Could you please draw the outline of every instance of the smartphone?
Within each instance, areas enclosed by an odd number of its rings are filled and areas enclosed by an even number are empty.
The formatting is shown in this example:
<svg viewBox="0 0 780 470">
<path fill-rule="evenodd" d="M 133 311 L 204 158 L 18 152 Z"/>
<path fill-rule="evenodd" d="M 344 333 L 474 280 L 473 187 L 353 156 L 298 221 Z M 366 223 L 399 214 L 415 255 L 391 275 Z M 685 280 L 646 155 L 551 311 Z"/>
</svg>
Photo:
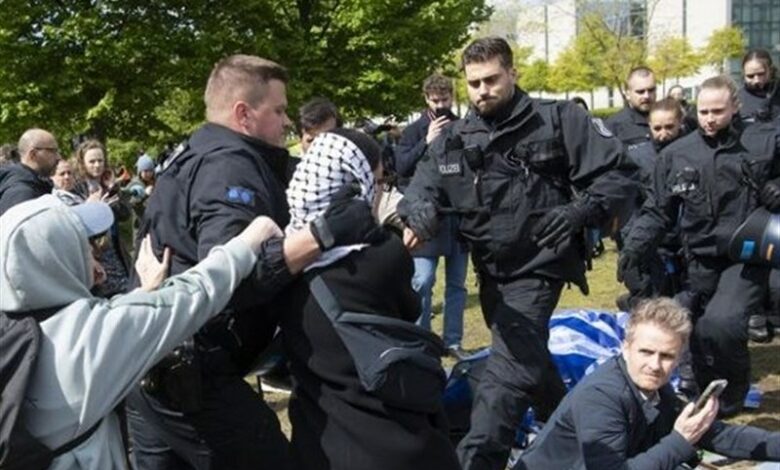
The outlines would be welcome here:
<svg viewBox="0 0 780 470">
<path fill-rule="evenodd" d="M 703 393 L 700 395 L 695 404 L 692 414 L 698 413 L 706 404 L 710 397 L 719 397 L 729 383 L 726 379 L 719 379 L 711 381 Z"/>
<path fill-rule="evenodd" d="M 444 108 L 438 108 L 434 110 L 434 118 L 438 118 L 444 116 L 448 116 L 450 111 Z"/>
</svg>

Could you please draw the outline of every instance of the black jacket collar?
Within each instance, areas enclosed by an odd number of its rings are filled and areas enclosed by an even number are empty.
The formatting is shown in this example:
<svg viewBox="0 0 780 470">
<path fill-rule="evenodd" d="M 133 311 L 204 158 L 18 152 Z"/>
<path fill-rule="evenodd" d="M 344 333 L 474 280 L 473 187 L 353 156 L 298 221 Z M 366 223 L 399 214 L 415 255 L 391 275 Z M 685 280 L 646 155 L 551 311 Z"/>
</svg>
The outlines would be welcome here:
<svg viewBox="0 0 780 470">
<path fill-rule="evenodd" d="M 227 141 L 234 142 L 247 149 L 254 155 L 259 155 L 262 160 L 271 167 L 274 174 L 278 177 L 280 181 L 286 182 L 288 178 L 289 153 L 287 149 L 274 146 L 262 140 L 240 133 L 221 125 L 214 123 L 207 123 L 200 129 L 203 133 L 203 138 L 216 141 Z"/>
<path fill-rule="evenodd" d="M 471 107 L 463 129 L 465 132 L 486 131 L 495 131 L 494 139 L 505 132 L 509 132 L 521 127 L 527 122 L 537 113 L 532 99 L 519 87 L 515 87 L 514 94 L 512 98 L 503 109 L 499 110 L 495 116 L 490 118 L 484 118 L 480 116 L 475 108 Z"/>
<path fill-rule="evenodd" d="M 711 137 L 704 134 L 703 130 L 699 127 L 698 131 L 706 144 L 711 148 L 715 149 L 732 147 L 738 143 L 745 126 L 742 120 L 738 116 L 734 116 L 730 125 L 716 133 L 716 135 Z"/>
</svg>

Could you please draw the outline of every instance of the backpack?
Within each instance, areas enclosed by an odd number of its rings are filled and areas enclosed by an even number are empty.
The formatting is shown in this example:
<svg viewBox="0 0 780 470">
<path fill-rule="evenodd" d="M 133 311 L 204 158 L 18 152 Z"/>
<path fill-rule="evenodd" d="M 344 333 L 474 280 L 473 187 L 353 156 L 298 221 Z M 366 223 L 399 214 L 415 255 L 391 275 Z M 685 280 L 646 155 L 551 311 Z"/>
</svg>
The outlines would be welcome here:
<svg viewBox="0 0 780 470">
<path fill-rule="evenodd" d="M 362 387 L 387 405 L 416 412 L 435 413 L 441 409 L 446 377 L 440 359 L 446 352 L 443 342 L 433 333 L 407 321 L 375 314 L 350 312 L 343 311 L 320 275 L 311 280 L 309 289 L 353 359 Z"/>
<path fill-rule="evenodd" d="M 77 438 L 53 450 L 47 447 L 28 433 L 21 418 L 21 410 L 27 385 L 35 365 L 39 349 L 41 331 L 38 322 L 46 319 L 58 311 L 61 307 L 38 310 L 39 311 L 8 314 L 0 311 L 0 390 L 0 470 L 31 470 L 46 469 L 56 457 L 72 450 L 88 439 L 98 427 L 102 419 Z"/>
</svg>

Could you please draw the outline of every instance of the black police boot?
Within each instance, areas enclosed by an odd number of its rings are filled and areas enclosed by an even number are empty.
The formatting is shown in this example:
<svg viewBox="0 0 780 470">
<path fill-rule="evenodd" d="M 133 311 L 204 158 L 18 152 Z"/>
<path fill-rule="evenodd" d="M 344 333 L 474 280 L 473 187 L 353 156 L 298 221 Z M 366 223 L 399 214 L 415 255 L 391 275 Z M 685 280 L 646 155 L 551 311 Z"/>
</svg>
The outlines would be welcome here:
<svg viewBox="0 0 780 470">
<path fill-rule="evenodd" d="M 771 341 L 771 336 L 767 324 L 767 317 L 762 313 L 750 315 L 748 323 L 748 335 L 750 340 L 757 343 L 765 343 Z"/>
</svg>

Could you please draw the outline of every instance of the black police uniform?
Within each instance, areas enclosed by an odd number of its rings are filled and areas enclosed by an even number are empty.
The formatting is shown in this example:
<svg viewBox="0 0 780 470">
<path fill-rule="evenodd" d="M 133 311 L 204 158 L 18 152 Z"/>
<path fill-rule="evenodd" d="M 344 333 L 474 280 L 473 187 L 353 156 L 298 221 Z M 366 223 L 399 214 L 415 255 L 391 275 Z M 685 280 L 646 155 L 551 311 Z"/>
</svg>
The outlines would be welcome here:
<svg viewBox="0 0 780 470">
<path fill-rule="evenodd" d="M 629 306 L 634 304 L 636 300 L 661 296 L 673 297 L 684 289 L 687 276 L 680 238 L 679 225 L 675 226 L 667 232 L 653 256 L 649 256 L 641 267 L 629 273 L 624 273 L 624 282 L 629 291 Z M 648 193 L 652 188 L 656 160 L 658 153 L 674 141 L 660 143 L 653 141 L 653 152 L 652 160 L 642 161 L 638 173 L 641 184 L 639 202 L 639 208 L 644 202 Z M 638 216 L 638 210 L 621 230 L 622 238 L 629 233 Z"/>
<path fill-rule="evenodd" d="M 654 177 L 653 189 L 629 235 L 625 239 L 624 255 L 643 257 L 678 219 L 688 260 L 689 288 L 694 297 L 693 309 L 696 320 L 691 348 L 696 376 L 700 387 L 706 386 L 713 378 L 727 378 L 730 385 L 723 395 L 726 413 L 739 406 L 749 386 L 750 363 L 747 342 L 747 315 L 762 302 L 769 272 L 767 267 L 734 263 L 727 257 L 727 246 L 734 231 L 759 204 L 759 192 L 765 183 L 780 176 L 780 137 L 777 129 L 768 124 L 744 126 L 738 119 L 714 137 L 707 137 L 698 130 L 672 144 L 661 153 Z"/>
<path fill-rule="evenodd" d="M 739 98 L 741 106 L 739 112 L 740 117 L 745 123 L 768 122 L 780 117 L 780 87 L 777 80 L 768 84 L 766 91 L 757 93 L 744 86 L 739 90 Z"/>
<path fill-rule="evenodd" d="M 613 212 L 623 198 L 632 197 L 635 186 L 628 175 L 634 169 L 625 158 L 619 141 L 613 138 L 600 120 L 593 120 L 577 106 L 569 102 L 532 99 L 520 89 L 515 89 L 513 98 L 499 114 L 488 121 L 471 111 L 466 118 L 446 128 L 441 136 L 434 141 L 421 161 L 399 207 L 400 214 L 408 220 L 433 202 L 439 213 L 461 213 L 460 232 L 472 249 L 472 259 L 480 281 L 480 298 L 483 315 L 492 335 L 492 352 L 476 393 L 470 431 L 459 446 L 459 458 L 464 469 L 501 468 L 505 465 L 520 420 L 532 402 L 544 417 L 552 411 L 566 392 L 547 350 L 549 318 L 558 300 L 564 282 L 573 282 L 586 292 L 584 236 L 571 236 L 555 249 L 541 248 L 531 239 L 535 224 L 552 209 L 576 202 L 586 209 L 589 223 L 600 223 Z"/>
<path fill-rule="evenodd" d="M 269 342 L 275 330 L 277 318 L 264 304 L 291 279 L 284 261 L 281 238 L 266 241 L 255 274 L 239 286 L 226 310 L 197 333 L 191 345 L 178 348 L 178 355 L 155 367 L 142 386 L 130 395 L 128 412 L 136 466 L 140 470 L 229 468 L 234 469 L 287 468 L 288 448 L 275 414 L 243 379 L 257 355 Z M 170 271 L 172 275 L 188 269 L 205 257 L 213 246 L 224 243 L 239 233 L 258 215 L 267 215 L 283 228 L 289 218 L 285 192 L 288 157 L 287 151 L 212 123 L 207 123 L 192 135 L 182 151 L 168 160 L 149 199 L 138 240 L 149 233 L 157 254 L 167 245 L 173 252 Z"/>
</svg>

